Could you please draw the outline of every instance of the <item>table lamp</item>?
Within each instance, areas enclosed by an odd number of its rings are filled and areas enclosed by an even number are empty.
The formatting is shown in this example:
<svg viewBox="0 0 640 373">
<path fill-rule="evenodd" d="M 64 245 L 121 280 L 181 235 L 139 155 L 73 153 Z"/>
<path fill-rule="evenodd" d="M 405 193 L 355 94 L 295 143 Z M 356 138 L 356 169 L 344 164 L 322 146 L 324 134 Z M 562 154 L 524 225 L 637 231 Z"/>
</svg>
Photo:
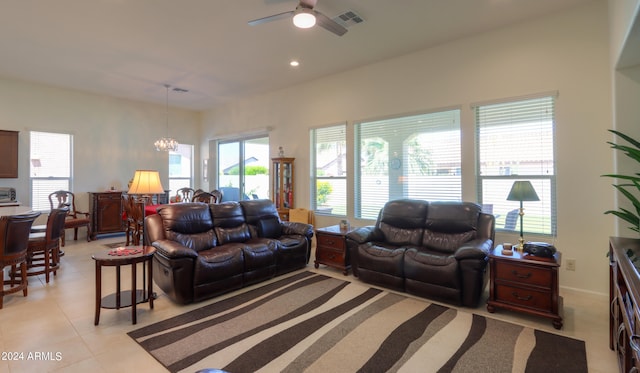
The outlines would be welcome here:
<svg viewBox="0 0 640 373">
<path fill-rule="evenodd" d="M 158 194 L 162 194 L 165 192 L 160 180 L 159 172 L 155 170 L 136 170 L 130 188 L 129 186 L 128 195 L 138 195 L 151 197 L 151 195 Z"/>
<path fill-rule="evenodd" d="M 520 221 L 520 235 L 518 248 L 519 252 L 523 250 L 524 241 L 523 236 L 523 215 L 524 217 L 523 201 L 539 201 L 539 198 L 537 194 L 530 181 L 515 181 L 512 187 L 508 196 L 507 195 L 507 200 L 512 201 L 519 201 L 520 203 L 519 213 Z"/>
</svg>

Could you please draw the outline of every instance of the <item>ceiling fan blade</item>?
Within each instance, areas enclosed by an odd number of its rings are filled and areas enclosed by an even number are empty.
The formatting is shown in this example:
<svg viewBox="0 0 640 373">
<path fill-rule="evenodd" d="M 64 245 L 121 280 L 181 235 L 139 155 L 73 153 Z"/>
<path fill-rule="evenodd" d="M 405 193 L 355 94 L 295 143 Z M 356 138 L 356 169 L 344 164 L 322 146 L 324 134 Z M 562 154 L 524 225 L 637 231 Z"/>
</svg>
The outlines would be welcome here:
<svg viewBox="0 0 640 373">
<path fill-rule="evenodd" d="M 274 15 L 261 18 L 249 21 L 248 24 L 252 26 L 253 26 L 265 23 L 282 19 L 291 17 L 294 13 L 294 11 L 287 11 L 289 12 L 285 12 Z"/>
<path fill-rule="evenodd" d="M 314 13 L 316 17 L 316 24 L 321 27 L 339 36 L 344 35 L 348 30 L 344 27 L 328 17 L 323 14 L 319 12 L 314 10 Z"/>
</svg>

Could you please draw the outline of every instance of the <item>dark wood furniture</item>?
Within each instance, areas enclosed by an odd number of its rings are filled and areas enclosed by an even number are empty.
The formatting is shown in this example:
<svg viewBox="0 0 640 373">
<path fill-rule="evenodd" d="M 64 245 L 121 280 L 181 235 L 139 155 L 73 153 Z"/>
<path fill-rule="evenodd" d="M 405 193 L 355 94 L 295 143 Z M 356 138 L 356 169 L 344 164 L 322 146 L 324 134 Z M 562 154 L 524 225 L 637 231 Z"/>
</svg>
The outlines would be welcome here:
<svg viewBox="0 0 640 373">
<path fill-rule="evenodd" d="M 558 271 L 561 261 L 561 254 L 557 251 L 554 257 L 548 258 L 531 256 L 515 250 L 509 255 L 502 254 L 503 245 L 498 245 L 489 256 L 490 276 L 490 296 L 487 302 L 487 310 L 492 313 L 499 308 L 550 318 L 555 329 L 561 329 L 564 323 L 561 316 L 562 300 L 559 294 L 559 282 Z"/>
<path fill-rule="evenodd" d="M 322 264 L 342 270 L 344 275 L 348 275 L 348 271 L 351 267 L 349 253 L 347 249 L 346 236 L 352 229 L 341 229 L 339 225 L 336 225 L 323 228 L 319 228 L 315 230 L 317 243 L 316 246 L 316 258 L 314 264 L 316 269 Z"/>
<path fill-rule="evenodd" d="M 18 178 L 18 154 L 19 132 L 17 131 L 0 130 L 0 158 L 3 162 L 0 162 L 0 178 Z"/>
<path fill-rule="evenodd" d="M 289 209 L 294 208 L 294 162 L 295 158 L 290 158 L 280 157 L 278 158 L 272 158 L 272 167 L 271 171 L 272 175 L 271 198 L 276 207 L 281 220 L 288 221 L 288 217 Z"/>
<path fill-rule="evenodd" d="M 118 191 L 116 192 L 109 191 L 105 192 L 90 192 L 90 213 L 91 221 L 92 239 L 96 239 L 97 235 L 104 234 L 124 232 L 125 228 L 123 219 L 122 192 Z"/>
<path fill-rule="evenodd" d="M 64 227 L 65 219 L 68 213 L 68 208 L 51 209 L 47 220 L 45 231 L 41 232 L 34 232 L 29 235 L 27 254 L 27 276 L 36 276 L 41 274 L 45 274 L 46 283 L 49 283 L 51 272 L 55 276 L 60 266 L 60 253 L 61 237 L 64 232 Z M 17 276 L 17 273 L 12 272 L 11 276 Z"/>
<path fill-rule="evenodd" d="M 0 309 L 3 309 L 3 304 L 4 296 L 15 292 L 22 291 L 24 296 L 27 297 L 27 254 L 28 240 L 31 227 L 33 223 L 40 213 L 38 212 L 33 212 L 28 214 L 16 216 L 0 216 L 0 272 L 3 276 L 0 291 Z M 10 265 L 10 272 L 16 272 L 18 267 L 20 267 L 20 278 L 18 281 L 14 276 L 7 280 L 4 279 L 4 268 Z"/>
<path fill-rule="evenodd" d="M 152 269 L 153 263 L 152 259 L 155 252 L 155 248 L 151 246 L 132 246 L 128 247 L 123 247 L 124 250 L 138 250 L 141 252 L 130 255 L 112 255 L 118 252 L 118 249 L 104 250 L 93 255 L 92 258 L 95 262 L 96 287 L 95 310 L 94 326 L 99 324 L 100 308 L 111 309 L 118 309 L 126 307 L 132 307 L 132 325 L 137 323 L 136 305 L 142 303 L 149 302 L 150 309 L 153 309 L 153 302 L 155 295 L 153 292 Z M 116 292 L 103 298 L 101 294 L 102 282 L 102 266 L 116 266 Z M 131 290 L 121 291 L 121 280 L 120 267 L 124 265 L 131 265 Z M 137 263 L 143 263 L 142 289 L 137 289 L 136 281 L 137 277 Z M 148 263 L 148 270 L 146 267 Z"/>
<path fill-rule="evenodd" d="M 59 190 L 48 195 L 51 210 L 62 208 L 68 208 L 67 215 L 64 224 L 64 230 L 69 229 L 74 229 L 74 240 L 77 240 L 78 234 L 78 229 L 84 227 L 87 229 L 87 241 L 91 241 L 92 237 L 91 223 L 90 214 L 87 212 L 79 211 L 76 207 L 76 199 L 75 194 L 69 191 Z M 65 236 L 63 233 L 61 237 L 62 242 L 61 245 L 65 247 Z"/>
<path fill-rule="evenodd" d="M 625 372 L 639 371 L 640 367 L 640 310 L 639 306 L 640 298 L 640 275 L 636 266 L 640 266 L 640 240 L 636 239 L 617 237 L 610 237 L 609 244 L 610 274 L 610 347 L 617 352 L 620 371 Z"/>
</svg>

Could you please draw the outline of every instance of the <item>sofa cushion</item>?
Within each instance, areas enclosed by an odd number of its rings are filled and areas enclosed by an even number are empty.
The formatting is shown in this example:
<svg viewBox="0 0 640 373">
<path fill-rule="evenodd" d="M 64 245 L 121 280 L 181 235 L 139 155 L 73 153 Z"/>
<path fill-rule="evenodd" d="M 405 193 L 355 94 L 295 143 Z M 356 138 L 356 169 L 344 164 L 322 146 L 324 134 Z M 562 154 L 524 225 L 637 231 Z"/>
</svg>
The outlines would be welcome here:
<svg viewBox="0 0 640 373">
<path fill-rule="evenodd" d="M 195 234 L 205 232 L 213 228 L 212 218 L 207 205 L 199 203 L 181 203 L 162 206 L 156 210 L 161 217 L 163 226 L 165 231 L 170 231 L 185 234 Z"/>
<path fill-rule="evenodd" d="M 429 209 L 425 223 L 425 230 L 422 239 L 422 246 L 434 250 L 449 254 L 453 253 L 463 244 L 476 238 L 478 221 L 482 207 L 474 203 L 464 202 L 433 202 L 429 204 Z"/>
<path fill-rule="evenodd" d="M 230 243 L 241 243 L 246 241 L 251 238 L 249 227 L 244 223 L 240 224 L 242 225 L 227 228 L 223 227 L 215 227 L 215 231 L 218 241 L 219 245 L 224 245 Z"/>
<path fill-rule="evenodd" d="M 452 255 L 448 255 L 436 252 L 431 252 L 412 248 L 405 251 L 405 258 L 404 271 L 406 279 L 411 279 L 430 284 L 456 289 L 460 289 L 460 278 L 457 260 Z"/>
<path fill-rule="evenodd" d="M 166 234 L 167 239 L 177 242 L 197 252 L 204 250 L 209 249 L 217 245 L 217 237 L 212 229 L 201 233 L 185 234 L 177 232 L 169 231 Z"/>
<path fill-rule="evenodd" d="M 250 225 L 257 226 L 258 221 L 270 217 L 279 218 L 279 216 L 276 208 L 272 201 L 267 199 L 256 199 L 254 200 L 244 200 L 239 202 L 244 212 L 245 217 L 245 221 Z"/>
<path fill-rule="evenodd" d="M 217 247 L 201 251 L 197 259 L 194 270 L 194 285 L 204 284 L 242 274 L 244 266 L 243 244 L 236 243 L 232 243 L 227 245 Z"/>
<path fill-rule="evenodd" d="M 259 237 L 272 238 L 277 238 L 281 236 L 282 229 L 281 224 L 278 217 L 270 217 L 258 220 L 257 221 L 257 229 Z"/>
<path fill-rule="evenodd" d="M 425 201 L 404 199 L 387 202 L 381 211 L 376 226 L 384 234 L 384 242 L 393 245 L 400 246 L 404 245 L 417 246 L 421 244 L 425 221 L 429 204 Z"/>
<path fill-rule="evenodd" d="M 358 263 L 359 267 L 369 269 L 398 277 L 403 277 L 404 275 L 403 265 L 405 248 L 399 248 L 391 246 L 369 242 L 358 246 Z"/>
</svg>

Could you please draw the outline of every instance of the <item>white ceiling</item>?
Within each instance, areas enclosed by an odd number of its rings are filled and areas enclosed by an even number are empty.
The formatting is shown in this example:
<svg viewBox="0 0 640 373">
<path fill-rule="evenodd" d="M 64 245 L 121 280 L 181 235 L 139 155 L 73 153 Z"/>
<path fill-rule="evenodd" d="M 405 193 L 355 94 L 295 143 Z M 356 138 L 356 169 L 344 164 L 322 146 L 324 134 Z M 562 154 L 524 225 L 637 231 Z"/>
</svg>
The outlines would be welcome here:
<svg viewBox="0 0 640 373">
<path fill-rule="evenodd" d="M 354 11 L 366 21 L 351 27 L 344 36 L 339 37 L 317 26 L 308 30 L 296 29 L 288 19 L 249 27 L 247 21 L 295 9 L 297 0 L 0 0 L 0 76 L 20 79 L 129 99 L 164 104 L 166 96 L 164 84 L 190 90 L 186 93 L 170 93 L 170 105 L 197 110 L 207 109 L 224 101 L 275 90 L 392 57 L 568 8 L 591 0 L 320 0 L 315 9 L 332 18 L 348 10 Z M 301 61 L 298 68 L 289 68 L 288 61 L 295 58 Z"/>
</svg>

